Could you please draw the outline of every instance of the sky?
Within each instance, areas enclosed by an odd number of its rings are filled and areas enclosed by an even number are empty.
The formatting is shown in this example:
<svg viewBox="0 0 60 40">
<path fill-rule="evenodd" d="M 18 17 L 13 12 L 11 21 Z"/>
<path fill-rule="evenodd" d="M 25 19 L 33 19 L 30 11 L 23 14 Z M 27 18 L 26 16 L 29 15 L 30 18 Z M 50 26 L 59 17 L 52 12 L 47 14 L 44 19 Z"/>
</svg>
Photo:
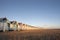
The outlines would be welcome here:
<svg viewBox="0 0 60 40">
<path fill-rule="evenodd" d="M 60 0 L 0 0 L 0 18 L 3 17 L 7 17 L 10 21 L 15 20 L 19 22 L 26 23 L 27 24 L 36 26 L 46 28 L 60 28 Z"/>
</svg>

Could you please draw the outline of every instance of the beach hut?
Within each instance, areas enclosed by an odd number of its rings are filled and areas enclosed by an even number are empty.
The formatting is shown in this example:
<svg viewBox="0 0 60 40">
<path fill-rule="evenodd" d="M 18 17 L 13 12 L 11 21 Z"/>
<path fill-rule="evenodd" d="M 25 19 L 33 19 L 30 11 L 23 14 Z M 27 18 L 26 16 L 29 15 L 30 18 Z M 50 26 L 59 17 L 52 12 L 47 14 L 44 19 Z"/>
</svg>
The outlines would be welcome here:
<svg viewBox="0 0 60 40">
<path fill-rule="evenodd" d="M 9 24 L 10 26 L 9 21 L 7 18 L 0 18 L 0 31 L 6 32 L 4 31 L 9 30 L 9 26 L 10 28 Z"/>
<path fill-rule="evenodd" d="M 18 30 L 18 25 L 17 21 L 10 21 L 10 30 L 14 30 L 14 31 Z"/>
<path fill-rule="evenodd" d="M 18 31 L 22 30 L 23 24 L 22 23 L 18 23 Z"/>
</svg>

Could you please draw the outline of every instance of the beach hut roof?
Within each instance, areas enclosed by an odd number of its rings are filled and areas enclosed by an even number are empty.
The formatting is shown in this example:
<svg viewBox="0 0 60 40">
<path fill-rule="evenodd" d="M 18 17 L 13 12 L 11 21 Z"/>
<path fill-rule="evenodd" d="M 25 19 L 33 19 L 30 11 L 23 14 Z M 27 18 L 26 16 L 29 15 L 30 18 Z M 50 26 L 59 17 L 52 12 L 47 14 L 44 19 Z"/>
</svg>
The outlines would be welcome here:
<svg viewBox="0 0 60 40">
<path fill-rule="evenodd" d="M 5 21 L 7 21 L 7 18 L 0 18 L 0 22 Z"/>
</svg>

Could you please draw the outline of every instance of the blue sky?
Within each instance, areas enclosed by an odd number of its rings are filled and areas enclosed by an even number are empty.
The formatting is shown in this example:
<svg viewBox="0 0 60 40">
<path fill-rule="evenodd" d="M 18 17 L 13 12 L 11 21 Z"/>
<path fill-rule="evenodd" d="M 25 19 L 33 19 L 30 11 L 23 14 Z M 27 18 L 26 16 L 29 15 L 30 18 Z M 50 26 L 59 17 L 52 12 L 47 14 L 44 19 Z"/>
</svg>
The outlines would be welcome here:
<svg viewBox="0 0 60 40">
<path fill-rule="evenodd" d="M 6 17 L 10 20 L 16 20 L 16 21 L 28 24 L 36 26 L 40 26 L 46 28 L 60 28 L 60 0 L 0 0 L 0 17 Z"/>
</svg>

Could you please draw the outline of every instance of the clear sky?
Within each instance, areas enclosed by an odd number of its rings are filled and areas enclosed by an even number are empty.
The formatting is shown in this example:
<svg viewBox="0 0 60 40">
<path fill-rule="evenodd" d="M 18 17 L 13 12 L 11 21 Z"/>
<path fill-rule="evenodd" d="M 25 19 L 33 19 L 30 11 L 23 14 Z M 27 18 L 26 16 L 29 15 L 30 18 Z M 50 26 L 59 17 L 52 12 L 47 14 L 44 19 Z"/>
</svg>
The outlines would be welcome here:
<svg viewBox="0 0 60 40">
<path fill-rule="evenodd" d="M 60 28 L 60 0 L 0 0 L 0 17 L 6 17 L 10 20 L 16 20 L 16 21 L 28 24 L 36 26 L 38 26 L 46 28 Z"/>
</svg>

